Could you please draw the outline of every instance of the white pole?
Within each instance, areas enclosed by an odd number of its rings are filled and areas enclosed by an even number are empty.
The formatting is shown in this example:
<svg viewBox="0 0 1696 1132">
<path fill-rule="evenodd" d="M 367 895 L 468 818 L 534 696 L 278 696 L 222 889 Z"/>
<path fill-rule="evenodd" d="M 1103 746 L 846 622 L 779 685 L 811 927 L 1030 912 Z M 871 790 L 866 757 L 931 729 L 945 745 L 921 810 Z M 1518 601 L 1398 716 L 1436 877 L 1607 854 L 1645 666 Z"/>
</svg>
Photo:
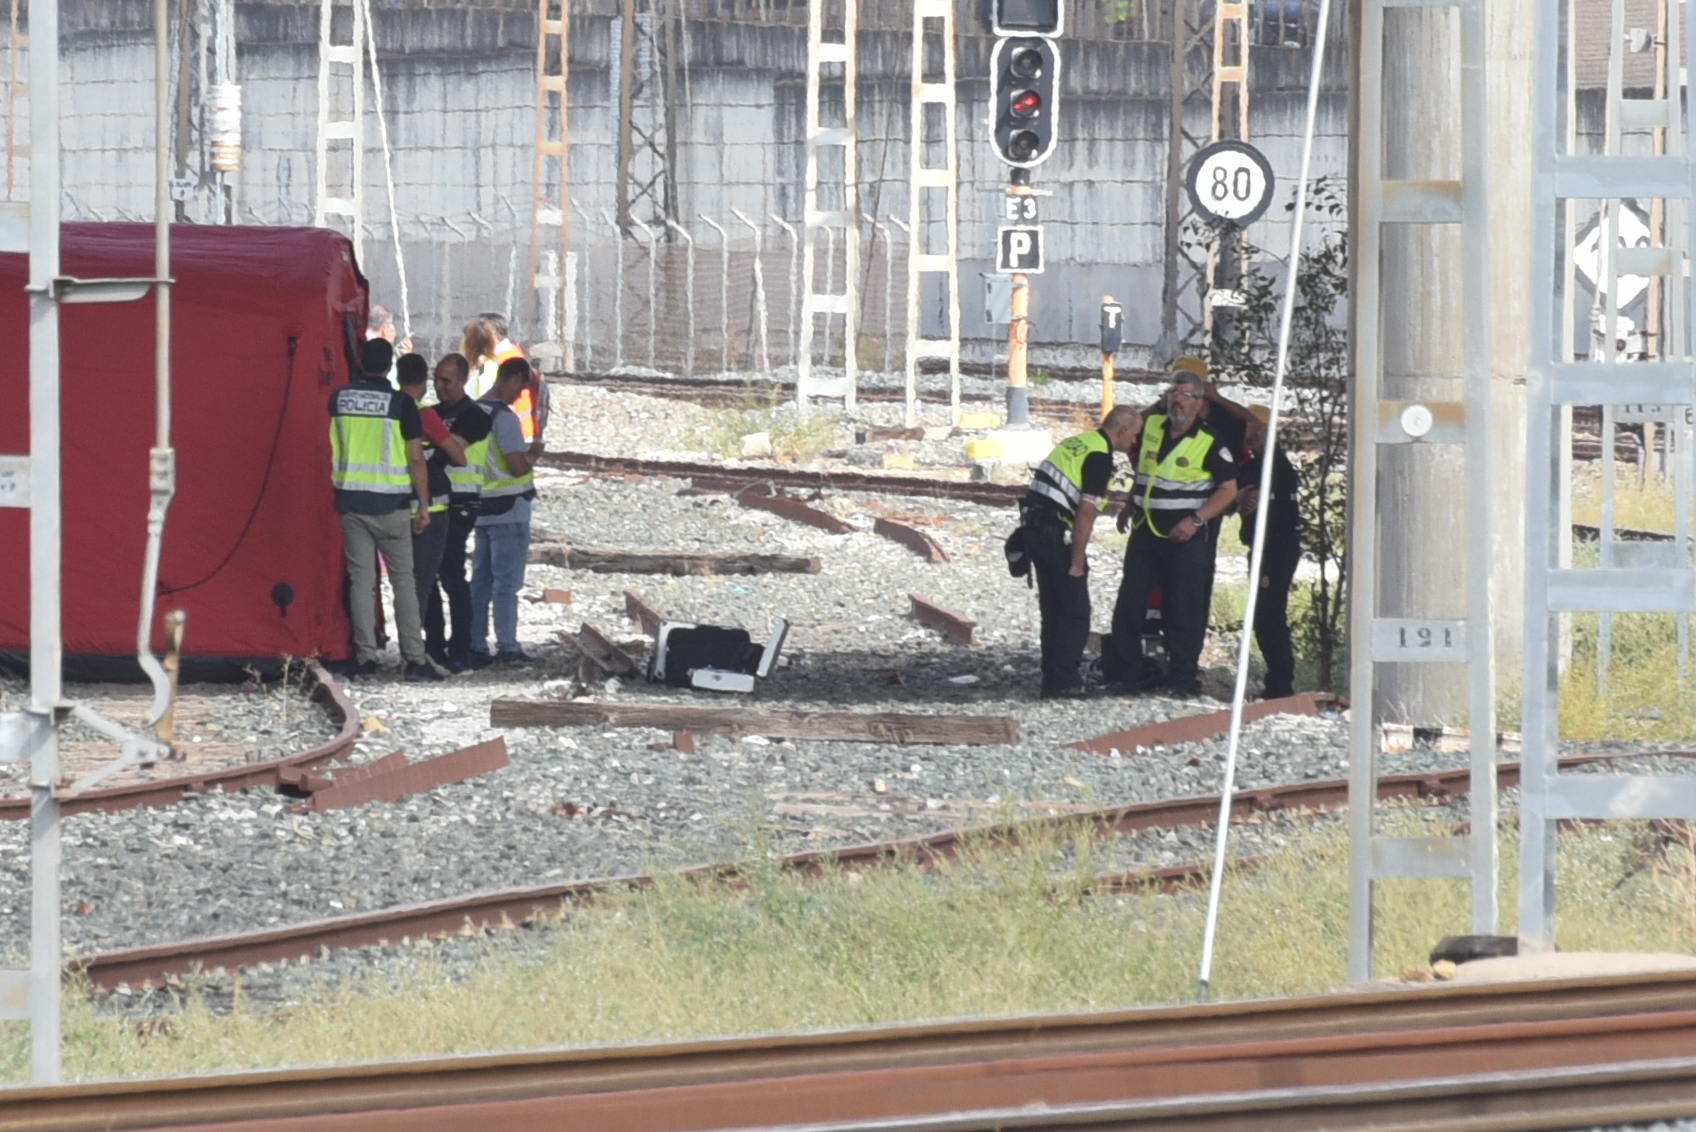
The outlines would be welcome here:
<svg viewBox="0 0 1696 1132">
<path fill-rule="evenodd" d="M 1330 0 L 1320 0 L 1311 68 L 1303 146 L 1287 264 L 1274 378 L 1266 439 L 1261 456 L 1261 472 L 1243 622 L 1232 703 L 1229 736 L 1199 974 L 1198 1001 L 1207 1000 L 1229 828 L 1236 764 L 1240 746 L 1252 627 L 1255 613 L 1271 491 L 1273 460 L 1280 421 L 1281 396 L 1287 369 L 1289 342 L 1301 255 L 1308 183 L 1329 14 Z"/>
<path fill-rule="evenodd" d="M 151 636 L 164 524 L 175 486 L 175 453 L 171 446 L 170 359 L 170 220 L 172 211 L 168 173 L 170 140 L 167 0 L 154 0 L 156 85 L 155 220 L 155 395 L 156 434 L 149 461 L 149 495 L 137 643 L 137 661 L 152 683 L 154 698 L 146 722 L 156 724 L 168 710 L 174 688 L 164 667 L 151 652 Z"/>
<path fill-rule="evenodd" d="M 61 697 L 61 609 L 60 327 L 56 279 L 60 273 L 59 0 L 35 0 L 30 6 L 30 48 L 31 178 L 29 219 L 30 531 L 30 650 L 32 738 L 30 765 L 31 827 L 31 950 L 28 998 L 31 1029 L 31 1082 L 38 1085 L 58 1083 L 61 1076 L 60 804 L 53 792 L 60 773 L 55 713 Z"/>
</svg>

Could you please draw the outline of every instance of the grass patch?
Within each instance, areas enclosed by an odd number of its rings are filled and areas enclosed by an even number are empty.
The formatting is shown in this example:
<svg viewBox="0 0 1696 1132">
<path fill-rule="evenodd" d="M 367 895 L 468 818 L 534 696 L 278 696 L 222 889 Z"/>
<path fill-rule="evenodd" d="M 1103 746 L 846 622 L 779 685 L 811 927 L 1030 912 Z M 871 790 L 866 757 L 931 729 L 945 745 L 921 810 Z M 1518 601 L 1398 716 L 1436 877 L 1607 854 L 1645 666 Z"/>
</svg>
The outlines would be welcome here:
<svg viewBox="0 0 1696 1132">
<path fill-rule="evenodd" d="M 1637 469 L 1632 465 L 1615 464 L 1614 524 L 1620 527 L 1671 532 L 1674 528 L 1675 496 L 1671 481 L 1650 473 L 1640 485 Z M 1573 523 L 1599 525 L 1602 479 L 1599 461 L 1574 465 L 1571 481 L 1571 502 Z"/>
<path fill-rule="evenodd" d="M 741 457 L 743 438 L 763 431 L 770 437 L 772 455 L 778 459 L 795 459 L 817 454 L 838 445 L 839 414 L 815 409 L 803 420 L 793 402 L 781 403 L 769 401 L 754 407 L 741 409 L 727 408 L 710 413 L 693 438 L 694 446 L 728 458 Z"/>
<path fill-rule="evenodd" d="M 926 875 L 904 865 L 860 876 L 839 873 L 812 882 L 756 866 L 743 892 L 666 877 L 648 893 L 611 896 L 570 916 L 539 963 L 494 955 L 459 982 L 427 958 L 415 960 L 399 982 L 375 978 L 336 988 L 284 1009 L 214 1015 L 194 1002 L 172 1018 L 145 1024 L 99 1017 L 87 997 L 72 997 L 66 1009 L 66 1071 L 74 1079 L 162 1075 L 247 1067 L 871 1024 L 959 1016 L 1186 1002 L 1193 999 L 1205 895 L 1091 896 L 1090 878 L 1111 867 L 1088 840 L 1073 845 L 1052 831 L 1016 851 L 972 845 L 958 863 Z M 1212 990 L 1219 999 L 1322 992 L 1345 981 L 1347 840 L 1339 822 L 1300 833 L 1265 867 L 1231 877 L 1225 890 Z M 1690 949 L 1696 906 L 1696 871 L 1686 845 L 1646 866 L 1645 831 L 1620 825 L 1561 836 L 1563 948 Z M 1420 962 L 1438 937 L 1467 930 L 1466 885 L 1456 882 L 1381 884 L 1377 933 L 1380 972 Z M 0 1072 L 17 1081 L 28 1071 L 21 1027 L 0 1029 Z M 1411 806 L 1389 812 L 1385 833 L 1426 830 L 1441 813 Z M 1504 831 L 1502 905 L 1511 931 L 1516 840 Z"/>
</svg>

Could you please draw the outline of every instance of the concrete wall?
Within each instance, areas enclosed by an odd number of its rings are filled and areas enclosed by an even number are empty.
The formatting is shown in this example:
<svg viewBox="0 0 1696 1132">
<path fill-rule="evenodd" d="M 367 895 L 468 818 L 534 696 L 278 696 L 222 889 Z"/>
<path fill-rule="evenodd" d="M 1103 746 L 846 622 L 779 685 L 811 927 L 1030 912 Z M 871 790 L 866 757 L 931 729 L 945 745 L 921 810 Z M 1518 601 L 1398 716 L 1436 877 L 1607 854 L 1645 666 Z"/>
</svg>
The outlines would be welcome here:
<svg viewBox="0 0 1696 1132">
<path fill-rule="evenodd" d="M 645 365 L 650 321 L 656 322 L 656 364 L 683 366 L 689 313 L 696 320 L 696 369 L 716 369 L 729 331 L 732 369 L 752 363 L 758 335 L 752 233 L 731 214 L 736 208 L 761 225 L 768 352 L 786 360 L 791 299 L 790 240 L 773 216 L 795 222 L 801 211 L 804 26 L 705 18 L 704 8 L 688 21 L 687 103 L 680 108 L 677 177 L 681 220 L 695 239 L 694 303 L 681 242 L 654 250 L 656 313 L 648 313 L 648 250 L 639 242 L 615 240 L 602 215 L 615 208 L 618 14 L 603 0 L 573 8 L 569 81 L 573 242 L 589 281 L 580 274 L 578 346 L 614 358 L 614 321 L 623 325 L 623 360 Z M 412 326 L 425 349 L 446 349 L 460 321 L 479 310 L 510 307 L 520 324 L 525 316 L 534 115 L 535 17 L 526 0 L 442 6 L 416 1 L 376 7 L 377 34 Z M 1163 249 L 1169 58 L 1167 45 L 1085 33 L 1064 41 L 1060 146 L 1037 174 L 1051 266 L 1033 289 L 1033 341 L 1041 352 L 1072 342 L 1080 359 L 1095 336 L 1099 296 L 1110 291 L 1126 304 L 1128 342 L 1150 344 L 1158 336 Z M 76 217 L 148 216 L 152 203 L 152 64 L 147 5 L 139 0 L 66 0 L 66 211 Z M 309 223 L 312 209 L 317 101 L 318 5 L 244 1 L 237 5 L 238 76 L 244 87 L 244 165 L 234 190 L 241 222 Z M 965 333 L 984 339 L 971 351 L 987 360 L 999 335 L 983 323 L 981 272 L 988 272 L 1005 173 L 985 139 L 989 38 L 973 0 L 959 9 L 957 126 L 959 139 L 961 280 Z M 898 9 L 863 9 L 859 48 L 859 209 L 883 220 L 907 217 L 908 39 Z M 1305 49 L 1255 48 L 1251 134 L 1286 179 L 1297 167 L 1309 54 Z M 886 232 L 862 225 L 863 325 L 877 355 L 888 301 L 899 340 L 904 326 L 906 237 L 886 222 Z M 380 302 L 401 304 L 376 121 L 367 110 L 364 264 Z M 1346 166 L 1346 67 L 1339 30 L 1331 50 L 1314 173 L 1341 177 Z M 1276 205 L 1249 237 L 1280 253 L 1286 247 L 1285 213 Z M 702 213 L 729 229 L 729 295 L 719 295 L 722 244 Z M 213 195 L 203 188 L 190 216 L 211 220 Z"/>
</svg>

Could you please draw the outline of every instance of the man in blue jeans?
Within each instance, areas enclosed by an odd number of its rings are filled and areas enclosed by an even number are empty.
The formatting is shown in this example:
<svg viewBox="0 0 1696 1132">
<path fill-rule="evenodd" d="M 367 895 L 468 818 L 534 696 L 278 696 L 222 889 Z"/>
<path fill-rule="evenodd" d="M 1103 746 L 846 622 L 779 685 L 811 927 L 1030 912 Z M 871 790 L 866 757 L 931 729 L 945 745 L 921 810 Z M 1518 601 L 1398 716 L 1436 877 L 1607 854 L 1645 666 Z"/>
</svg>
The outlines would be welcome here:
<svg viewBox="0 0 1696 1132">
<path fill-rule="evenodd" d="M 523 582 L 530 538 L 531 503 L 535 496 L 528 448 L 519 419 L 509 406 L 525 390 L 531 373 L 527 360 L 517 356 L 500 363 L 494 385 L 477 404 L 490 415 L 491 430 L 486 449 L 471 584 L 471 668 L 482 668 L 492 663 L 487 644 L 490 610 L 492 604 L 496 642 L 495 662 L 520 663 L 532 660 L 520 647 L 517 637 L 518 592 Z"/>
</svg>

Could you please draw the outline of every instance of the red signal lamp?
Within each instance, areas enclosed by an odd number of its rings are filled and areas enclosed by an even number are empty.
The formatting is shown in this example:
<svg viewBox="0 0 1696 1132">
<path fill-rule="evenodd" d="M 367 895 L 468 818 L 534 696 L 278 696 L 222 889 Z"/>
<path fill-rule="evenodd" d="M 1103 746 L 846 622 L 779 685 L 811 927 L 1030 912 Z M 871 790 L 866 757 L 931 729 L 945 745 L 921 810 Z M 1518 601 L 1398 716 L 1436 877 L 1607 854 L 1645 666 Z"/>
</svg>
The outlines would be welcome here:
<svg viewBox="0 0 1696 1132">
<path fill-rule="evenodd" d="M 1030 118 L 1034 116 L 1040 111 L 1042 102 L 1040 95 L 1036 92 L 1031 90 L 1021 90 L 1014 94 L 1009 104 L 1009 110 L 1017 118 Z"/>
</svg>

